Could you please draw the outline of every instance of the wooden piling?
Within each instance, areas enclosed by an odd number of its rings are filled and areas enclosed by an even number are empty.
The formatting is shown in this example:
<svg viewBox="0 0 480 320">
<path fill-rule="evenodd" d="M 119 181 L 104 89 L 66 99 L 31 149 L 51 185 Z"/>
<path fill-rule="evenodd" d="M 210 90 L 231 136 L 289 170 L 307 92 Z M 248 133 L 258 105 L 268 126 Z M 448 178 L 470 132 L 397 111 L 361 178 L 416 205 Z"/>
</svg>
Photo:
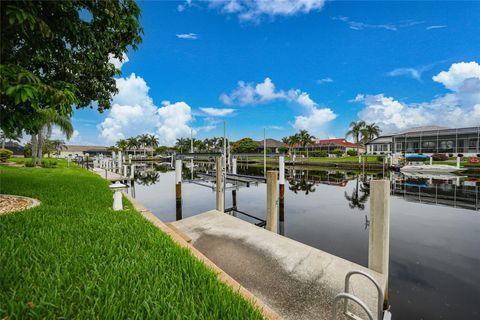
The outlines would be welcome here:
<svg viewBox="0 0 480 320">
<path fill-rule="evenodd" d="M 176 160 L 175 163 L 175 184 L 176 206 L 176 219 L 177 221 L 182 219 L 182 188 L 181 184 L 182 178 L 182 160 Z"/>
<path fill-rule="evenodd" d="M 276 171 L 267 171 L 267 199 L 266 203 L 267 207 L 266 228 L 268 230 L 277 233 L 278 231 L 278 186 L 277 182 L 278 172 Z"/>
<path fill-rule="evenodd" d="M 223 158 L 221 157 L 217 157 L 216 160 L 216 210 L 223 212 L 225 211 L 224 186 L 223 165 Z"/>
<path fill-rule="evenodd" d="M 280 156 L 279 159 L 279 207 L 279 211 L 280 229 L 282 229 L 284 220 L 284 197 L 285 177 L 285 163 L 284 156 Z"/>
</svg>

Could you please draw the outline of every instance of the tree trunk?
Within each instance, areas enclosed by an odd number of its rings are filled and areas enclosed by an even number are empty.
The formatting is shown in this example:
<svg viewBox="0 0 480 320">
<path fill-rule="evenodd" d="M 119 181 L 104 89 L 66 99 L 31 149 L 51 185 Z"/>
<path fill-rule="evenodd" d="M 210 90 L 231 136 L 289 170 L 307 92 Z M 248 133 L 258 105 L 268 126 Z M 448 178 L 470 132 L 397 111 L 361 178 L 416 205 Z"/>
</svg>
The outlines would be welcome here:
<svg viewBox="0 0 480 320">
<path fill-rule="evenodd" d="M 37 141 L 37 136 L 36 134 L 32 134 L 31 137 L 31 152 L 32 162 L 35 166 L 36 165 L 37 151 L 37 145 L 38 139 Z"/>
<path fill-rule="evenodd" d="M 7 139 L 3 139 L 2 142 L 2 149 L 5 149 L 5 140 Z"/>
<path fill-rule="evenodd" d="M 37 165 L 41 165 L 42 164 L 43 152 L 43 145 L 44 141 L 43 136 L 43 129 L 45 128 L 41 127 L 43 128 L 39 130 L 38 134 L 38 138 L 37 155 Z"/>
</svg>

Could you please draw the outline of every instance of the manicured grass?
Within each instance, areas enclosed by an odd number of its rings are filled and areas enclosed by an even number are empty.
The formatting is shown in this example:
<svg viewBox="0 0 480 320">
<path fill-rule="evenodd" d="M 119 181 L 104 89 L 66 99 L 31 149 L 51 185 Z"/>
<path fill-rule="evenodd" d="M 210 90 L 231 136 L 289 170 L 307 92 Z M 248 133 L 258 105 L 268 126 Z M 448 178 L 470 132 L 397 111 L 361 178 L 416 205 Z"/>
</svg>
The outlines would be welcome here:
<svg viewBox="0 0 480 320">
<path fill-rule="evenodd" d="M 260 312 L 238 294 L 219 281 L 213 272 L 146 220 L 126 202 L 127 210 L 116 212 L 111 211 L 112 197 L 106 181 L 78 167 L 66 167 L 62 160 L 58 167 L 50 169 L 34 168 L 0 167 L 0 193 L 30 196 L 38 199 L 43 203 L 38 207 L 18 213 L 0 216 L 0 319 L 52 318 L 80 319 L 262 319 Z"/>
</svg>

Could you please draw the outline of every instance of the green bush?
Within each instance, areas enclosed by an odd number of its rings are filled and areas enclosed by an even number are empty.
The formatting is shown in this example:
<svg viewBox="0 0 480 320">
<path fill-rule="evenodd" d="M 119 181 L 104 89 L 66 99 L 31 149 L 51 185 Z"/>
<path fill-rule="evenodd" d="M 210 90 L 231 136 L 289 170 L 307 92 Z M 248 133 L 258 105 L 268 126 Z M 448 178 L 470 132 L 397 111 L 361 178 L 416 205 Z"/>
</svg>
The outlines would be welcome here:
<svg viewBox="0 0 480 320">
<path fill-rule="evenodd" d="M 379 162 L 383 162 L 383 158 L 385 157 L 382 156 L 377 156 L 377 161 Z"/>
<path fill-rule="evenodd" d="M 280 146 L 278 149 L 279 153 L 288 153 L 289 149 L 289 148 L 284 146 Z"/>
<path fill-rule="evenodd" d="M 350 156 L 357 156 L 358 154 L 356 150 L 353 150 L 351 149 L 347 151 L 347 154 Z"/>
<path fill-rule="evenodd" d="M 51 168 L 55 166 L 56 165 L 56 161 L 51 161 L 53 160 L 44 159 L 46 160 L 42 160 L 42 165 L 40 165 L 44 168 Z"/>
<path fill-rule="evenodd" d="M 309 156 L 314 157 L 327 157 L 328 155 L 326 151 L 313 151 L 309 153 Z"/>
<path fill-rule="evenodd" d="M 13 152 L 11 150 L 0 148 L 0 162 L 6 162 L 13 154 Z"/>
<path fill-rule="evenodd" d="M 344 155 L 344 151 L 340 149 L 334 149 L 332 153 L 336 155 L 338 157 L 340 157 Z"/>
<path fill-rule="evenodd" d="M 25 166 L 28 167 L 34 167 L 34 164 L 32 160 L 29 160 L 25 162 Z"/>
</svg>

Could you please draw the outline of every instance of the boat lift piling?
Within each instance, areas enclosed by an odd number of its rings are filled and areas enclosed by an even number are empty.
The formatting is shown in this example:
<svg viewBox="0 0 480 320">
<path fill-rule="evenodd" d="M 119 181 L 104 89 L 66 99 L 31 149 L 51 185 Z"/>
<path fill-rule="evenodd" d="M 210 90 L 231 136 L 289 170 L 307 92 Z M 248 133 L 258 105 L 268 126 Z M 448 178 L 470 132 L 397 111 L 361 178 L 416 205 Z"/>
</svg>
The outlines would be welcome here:
<svg viewBox="0 0 480 320">
<path fill-rule="evenodd" d="M 176 206 L 176 219 L 177 221 L 182 219 L 182 188 L 181 184 L 182 178 L 182 160 L 176 160 L 175 163 L 175 184 Z"/>
<path fill-rule="evenodd" d="M 225 202 L 224 187 L 225 189 L 224 180 L 224 172 L 223 168 L 224 158 L 220 157 L 217 157 L 216 160 L 216 210 L 217 210 L 223 213 L 225 212 Z"/>
<path fill-rule="evenodd" d="M 267 211 L 266 224 L 266 229 L 273 232 L 278 233 L 278 183 L 277 185 L 278 177 L 278 171 L 267 171 L 267 196 L 266 207 Z"/>
<path fill-rule="evenodd" d="M 284 207 L 285 175 L 285 160 L 284 156 L 279 156 L 279 210 L 279 231 L 281 235 L 284 235 Z"/>
</svg>

